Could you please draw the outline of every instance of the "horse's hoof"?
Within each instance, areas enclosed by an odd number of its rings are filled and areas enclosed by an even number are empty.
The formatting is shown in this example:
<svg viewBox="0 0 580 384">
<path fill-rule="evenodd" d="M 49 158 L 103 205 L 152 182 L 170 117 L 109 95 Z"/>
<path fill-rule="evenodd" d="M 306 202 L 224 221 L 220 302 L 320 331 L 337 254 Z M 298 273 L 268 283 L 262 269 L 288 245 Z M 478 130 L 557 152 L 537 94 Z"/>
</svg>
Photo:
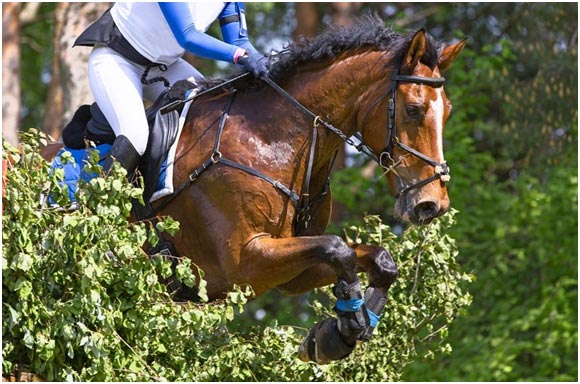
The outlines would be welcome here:
<svg viewBox="0 0 580 384">
<path fill-rule="evenodd" d="M 314 361 L 315 359 L 315 331 L 317 327 L 315 326 L 311 328 L 308 334 L 301 344 L 298 350 L 298 356 L 301 361 L 305 362 Z"/>
<path fill-rule="evenodd" d="M 298 352 L 298 356 L 303 362 L 313 361 L 319 364 L 326 364 L 332 361 L 339 360 L 348 356 L 354 350 L 355 345 L 350 346 L 345 343 L 338 330 L 336 319 L 331 318 L 324 320 L 316 325 L 311 329 L 299 348 Z"/>
</svg>

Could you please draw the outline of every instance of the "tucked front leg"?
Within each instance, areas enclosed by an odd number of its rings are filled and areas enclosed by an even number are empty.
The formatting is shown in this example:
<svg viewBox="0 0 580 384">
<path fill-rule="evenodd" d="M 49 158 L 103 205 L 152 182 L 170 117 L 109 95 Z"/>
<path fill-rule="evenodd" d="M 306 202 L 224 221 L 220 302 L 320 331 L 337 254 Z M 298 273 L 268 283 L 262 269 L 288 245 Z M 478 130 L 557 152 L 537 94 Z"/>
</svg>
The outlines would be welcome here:
<svg viewBox="0 0 580 384">
<path fill-rule="evenodd" d="M 359 335 L 359 339 L 366 341 L 370 339 L 375 328 L 386 306 L 388 290 L 398 276 L 398 269 L 390 253 L 380 246 L 361 244 L 350 244 L 356 251 L 358 263 L 367 273 L 369 277 L 369 286 L 365 293 L 365 304 L 367 312 L 369 316 L 369 324 L 364 331 Z"/>
<path fill-rule="evenodd" d="M 267 236 L 253 238 L 244 249 L 242 262 L 235 275 L 230 272 L 228 275 L 232 282 L 251 284 L 257 292 L 281 285 L 295 279 L 306 271 L 313 271 L 322 264 L 330 268 L 338 280 L 333 290 L 337 300 L 337 309 L 338 319 L 328 319 L 319 324 L 309 335 L 303 344 L 301 356 L 322 363 L 342 358 L 350 354 L 354 347 L 358 336 L 369 326 L 369 317 L 364 308 L 363 294 L 356 272 L 357 265 L 356 252 L 337 236 L 327 235 L 319 236 L 277 239 Z"/>
<path fill-rule="evenodd" d="M 370 324 L 370 319 L 365 307 L 362 290 L 358 280 L 350 284 L 339 278 L 333 288 L 333 292 L 337 299 L 335 308 L 338 318 L 328 318 L 317 324 L 311 329 L 299 348 L 298 354 L 300 359 L 304 361 L 312 361 L 323 364 L 344 358 L 350 354 L 356 345 L 356 341 Z"/>
<path fill-rule="evenodd" d="M 330 267 L 335 276 L 349 283 L 357 282 L 356 267 L 356 253 L 340 237 L 331 235 L 305 237 L 287 238 L 280 239 L 264 236 L 254 238 L 244 248 L 240 262 L 236 263 L 230 263 L 224 268 L 227 272 L 229 281 L 240 284 L 245 283 L 252 285 L 257 295 L 269 289 L 283 285 L 293 280 L 307 270 L 323 264 Z"/>
<path fill-rule="evenodd" d="M 348 284 L 340 278 L 333 288 L 333 292 L 337 298 L 337 303 L 335 310 L 339 319 L 327 319 L 317 324 L 312 328 L 299 349 L 299 357 L 304 361 L 314 361 L 320 364 L 324 364 L 334 360 L 342 359 L 350 354 L 355 345 L 356 340 L 368 341 L 371 337 L 385 308 L 387 301 L 387 291 L 397 277 L 398 271 L 392 257 L 384 248 L 376 246 L 352 244 L 357 256 L 358 266 L 367 272 L 370 284 L 365 293 L 363 298 L 359 282 Z"/>
<path fill-rule="evenodd" d="M 373 245 L 359 244 L 351 244 L 350 245 L 356 252 L 358 265 L 368 274 L 370 285 L 378 288 L 386 295 L 388 290 L 398 276 L 398 269 L 390 253 L 382 247 Z"/>
<path fill-rule="evenodd" d="M 370 285 L 378 288 L 386 295 L 389 288 L 396 279 L 398 274 L 398 270 L 390 253 L 383 248 L 378 246 L 370 245 L 349 243 L 348 245 L 355 250 L 357 259 L 357 272 L 363 271 L 368 274 Z M 331 284 L 338 279 L 333 269 L 328 266 L 323 264 L 319 264 L 306 270 L 295 278 L 276 287 L 285 294 L 292 295 L 299 295 L 310 291 L 310 290 Z"/>
</svg>

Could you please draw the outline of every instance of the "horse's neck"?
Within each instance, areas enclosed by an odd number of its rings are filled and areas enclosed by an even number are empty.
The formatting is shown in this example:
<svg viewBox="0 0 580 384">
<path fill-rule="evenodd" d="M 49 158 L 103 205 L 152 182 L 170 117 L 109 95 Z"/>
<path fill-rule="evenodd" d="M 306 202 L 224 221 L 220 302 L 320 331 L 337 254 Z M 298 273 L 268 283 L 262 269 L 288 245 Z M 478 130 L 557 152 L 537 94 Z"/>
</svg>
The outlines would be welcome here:
<svg viewBox="0 0 580 384">
<path fill-rule="evenodd" d="M 383 52 L 370 51 L 357 53 L 340 57 L 328 65 L 307 68 L 303 71 L 299 71 L 290 85 L 289 91 L 302 103 L 315 114 L 320 116 L 339 129 L 348 136 L 352 135 L 358 131 L 358 115 L 361 108 L 370 103 L 369 100 L 376 91 L 377 87 L 384 88 L 385 80 L 388 78 L 384 66 Z"/>
<path fill-rule="evenodd" d="M 378 99 L 388 86 L 390 77 L 385 68 L 384 52 L 360 52 L 349 56 L 341 57 L 329 64 L 325 65 L 311 66 L 299 71 L 292 80 L 287 83 L 286 89 L 290 93 L 313 113 L 339 129 L 345 136 L 350 137 L 361 129 L 362 118 L 372 103 Z M 314 172 L 328 173 L 328 165 L 339 147 L 345 143 L 339 136 L 320 126 L 318 140 L 316 162 Z M 311 124 L 304 127 L 304 135 L 311 136 Z"/>
</svg>

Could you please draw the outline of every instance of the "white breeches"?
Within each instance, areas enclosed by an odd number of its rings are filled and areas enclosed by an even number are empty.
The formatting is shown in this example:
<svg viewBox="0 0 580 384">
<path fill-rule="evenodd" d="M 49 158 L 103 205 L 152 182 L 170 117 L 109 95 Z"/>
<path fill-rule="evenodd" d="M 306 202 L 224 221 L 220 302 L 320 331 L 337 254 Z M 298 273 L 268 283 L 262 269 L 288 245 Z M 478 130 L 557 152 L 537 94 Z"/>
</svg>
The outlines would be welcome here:
<svg viewBox="0 0 580 384">
<path fill-rule="evenodd" d="M 146 67 L 134 63 L 107 47 L 101 46 L 96 46 L 91 53 L 89 60 L 89 81 L 92 93 L 96 101 L 112 128 L 116 136 L 123 135 L 128 138 L 140 155 L 145 152 L 149 134 L 148 124 L 142 99 L 153 101 L 166 89 L 162 81 L 147 85 L 143 85 L 140 80 Z M 187 79 L 192 77 L 198 80 L 204 76 L 182 58 L 168 66 L 164 72 L 157 67 L 151 69 L 147 78 L 163 76 L 172 84 L 179 80 Z"/>
</svg>

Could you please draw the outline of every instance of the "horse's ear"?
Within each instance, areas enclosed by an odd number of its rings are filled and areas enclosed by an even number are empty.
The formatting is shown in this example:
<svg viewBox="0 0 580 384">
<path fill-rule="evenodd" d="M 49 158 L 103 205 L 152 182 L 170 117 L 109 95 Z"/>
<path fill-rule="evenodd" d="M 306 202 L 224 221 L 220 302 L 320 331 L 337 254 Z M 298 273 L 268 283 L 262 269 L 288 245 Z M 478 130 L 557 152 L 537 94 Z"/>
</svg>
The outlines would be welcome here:
<svg viewBox="0 0 580 384">
<path fill-rule="evenodd" d="M 411 41 L 410 46 L 405 56 L 403 63 L 403 68 L 407 71 L 411 72 L 417 65 L 420 59 L 422 58 L 426 51 L 426 40 L 425 29 L 421 28 L 420 30 L 416 32 Z"/>
<path fill-rule="evenodd" d="M 441 72 L 442 72 L 448 69 L 462 51 L 466 43 L 467 37 L 457 43 L 448 46 L 443 49 L 442 53 L 439 58 L 438 65 Z"/>
</svg>

